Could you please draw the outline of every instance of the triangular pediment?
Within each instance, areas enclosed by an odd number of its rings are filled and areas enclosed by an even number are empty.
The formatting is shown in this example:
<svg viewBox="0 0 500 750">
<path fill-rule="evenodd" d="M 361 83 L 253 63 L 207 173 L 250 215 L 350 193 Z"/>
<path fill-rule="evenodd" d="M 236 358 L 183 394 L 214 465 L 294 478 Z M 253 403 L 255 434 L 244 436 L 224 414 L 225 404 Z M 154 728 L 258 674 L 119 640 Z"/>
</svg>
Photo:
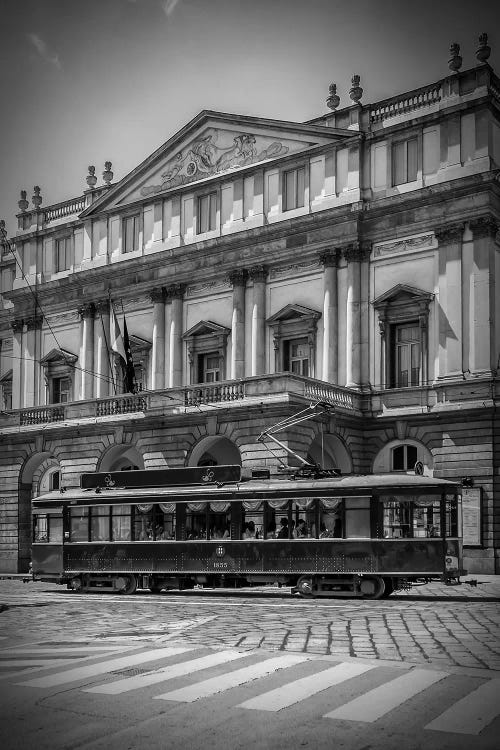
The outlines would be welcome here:
<svg viewBox="0 0 500 750">
<path fill-rule="evenodd" d="M 322 316 L 320 312 L 298 304 L 289 304 L 267 319 L 267 323 L 271 325 L 275 323 L 296 320 L 307 320 L 309 319 L 316 320 Z"/>
<path fill-rule="evenodd" d="M 183 334 L 183 339 L 190 339 L 194 337 L 214 335 L 221 336 L 228 336 L 230 333 L 230 329 L 226 327 L 211 321 L 204 321 L 199 321 L 199 322 Z"/>
<path fill-rule="evenodd" d="M 66 350 L 62 349 L 54 348 L 41 359 L 40 363 L 42 366 L 50 364 L 60 364 L 72 366 L 75 364 L 78 359 L 78 356 Z"/>
<path fill-rule="evenodd" d="M 355 133 L 345 130 L 321 126 L 207 111 L 203 111 L 142 163 L 83 212 L 82 216 L 88 216 L 103 210 L 107 211 L 160 195 L 179 188 L 229 174 L 255 164 L 265 163 L 324 144 L 354 137 Z"/>
<path fill-rule="evenodd" d="M 404 284 L 398 284 L 380 296 L 373 302 L 373 306 L 377 309 L 394 304 L 402 305 L 406 304 L 422 302 L 427 304 L 435 297 L 432 293 Z"/>
</svg>

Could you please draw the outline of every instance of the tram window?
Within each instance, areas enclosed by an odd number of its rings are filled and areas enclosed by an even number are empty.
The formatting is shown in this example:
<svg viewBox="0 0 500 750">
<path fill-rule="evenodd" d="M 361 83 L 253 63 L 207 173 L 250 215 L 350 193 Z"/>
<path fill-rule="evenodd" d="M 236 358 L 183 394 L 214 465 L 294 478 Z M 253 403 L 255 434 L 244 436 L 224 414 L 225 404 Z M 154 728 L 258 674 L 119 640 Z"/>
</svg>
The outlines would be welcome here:
<svg viewBox="0 0 500 750">
<path fill-rule="evenodd" d="M 140 505 L 134 507 L 133 534 L 133 539 L 137 541 L 142 541 L 153 540 L 153 532 L 154 528 L 153 521 L 153 505 Z"/>
<path fill-rule="evenodd" d="M 457 498 L 452 495 L 446 495 L 446 537 L 457 537 L 459 532 L 458 523 L 458 505 Z"/>
<path fill-rule="evenodd" d="M 207 538 L 206 527 L 206 511 L 201 512 L 192 510 L 188 507 L 186 514 L 186 538 L 189 540 L 204 540 Z"/>
<path fill-rule="evenodd" d="M 315 523 L 315 500 L 309 501 L 294 501 L 292 504 L 292 511 L 294 524 L 293 533 L 293 538 L 308 538 L 316 536 Z"/>
<path fill-rule="evenodd" d="M 34 521 L 34 542 L 48 542 L 48 517 L 45 515 L 36 515 Z"/>
<path fill-rule="evenodd" d="M 258 504 L 255 508 L 249 508 L 245 507 L 246 503 L 243 503 L 242 536 L 243 539 L 264 539 L 264 507 L 263 503 Z"/>
<path fill-rule="evenodd" d="M 418 538 L 421 537 L 441 537 L 440 508 L 440 498 L 437 496 L 428 496 L 415 499 L 413 503 L 413 536 Z"/>
<path fill-rule="evenodd" d="M 214 512 L 210 511 L 208 517 L 208 526 L 210 539 L 225 539 L 230 538 L 230 513 L 226 512 Z"/>
<path fill-rule="evenodd" d="M 63 539 L 63 521 L 62 516 L 51 515 L 49 518 L 49 541 L 55 543 L 62 543 Z"/>
<path fill-rule="evenodd" d="M 81 507 L 79 508 L 70 508 L 70 542 L 87 542 L 89 535 L 89 507 Z"/>
<path fill-rule="evenodd" d="M 131 537 L 131 505 L 117 505 L 112 507 L 112 541 L 129 541 Z"/>
<path fill-rule="evenodd" d="M 346 532 L 345 536 L 348 538 L 368 538 L 371 536 L 370 523 L 370 497 L 350 497 L 345 499 L 345 526 Z"/>
<path fill-rule="evenodd" d="M 342 500 L 339 498 L 331 499 L 322 499 L 320 502 L 320 521 L 319 538 L 338 538 L 343 536 L 342 519 Z"/>
<path fill-rule="evenodd" d="M 157 513 L 154 531 L 155 539 L 160 540 L 171 540 L 175 539 L 175 512 L 163 512 L 160 505 L 157 510 Z"/>
<path fill-rule="evenodd" d="M 382 516 L 383 538 L 407 538 L 411 536 L 411 505 L 409 501 L 402 500 L 394 496 L 389 496 L 382 499 Z"/>
<path fill-rule="evenodd" d="M 90 508 L 90 541 L 109 541 L 110 535 L 109 521 L 110 513 L 109 507 L 103 506 L 99 506 Z"/>
</svg>

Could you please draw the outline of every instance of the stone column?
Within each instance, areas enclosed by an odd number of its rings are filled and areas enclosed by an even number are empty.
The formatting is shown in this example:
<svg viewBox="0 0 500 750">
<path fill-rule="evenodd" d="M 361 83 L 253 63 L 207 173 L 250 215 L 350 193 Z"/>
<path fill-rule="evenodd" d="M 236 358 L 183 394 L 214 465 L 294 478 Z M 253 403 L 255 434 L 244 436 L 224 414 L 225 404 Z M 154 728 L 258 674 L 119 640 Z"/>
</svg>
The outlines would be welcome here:
<svg viewBox="0 0 500 750">
<path fill-rule="evenodd" d="M 438 250 L 439 284 L 438 335 L 439 378 L 451 378 L 462 377 L 462 293 L 462 242 L 464 225 L 460 223 L 446 226 L 435 229 L 435 235 L 439 245 Z"/>
<path fill-rule="evenodd" d="M 177 387 L 182 385 L 183 361 L 182 337 L 183 323 L 183 297 L 185 289 L 185 285 L 181 284 L 176 284 L 171 286 L 166 290 L 167 298 L 170 302 L 171 309 L 169 337 L 169 348 L 170 352 L 169 363 L 169 387 Z"/>
<path fill-rule="evenodd" d="M 24 322 L 20 319 L 10 321 L 13 334 L 12 386 L 12 409 L 19 409 L 23 407 L 22 394 L 22 376 L 23 372 L 22 359 L 22 343 Z"/>
<path fill-rule="evenodd" d="M 473 255 L 470 273 L 469 291 L 470 299 L 470 316 L 468 324 L 470 328 L 470 372 L 474 375 L 484 375 L 491 376 L 498 366 L 495 358 L 499 355 L 495 350 L 495 334 L 498 342 L 500 322 L 500 315 L 498 309 L 498 289 L 495 297 L 495 265 L 495 260 L 498 255 L 498 250 L 495 245 L 499 227 L 495 220 L 489 216 L 484 216 L 470 222 L 473 239 Z"/>
<path fill-rule="evenodd" d="M 266 337 L 265 321 L 266 281 L 268 272 L 265 266 L 262 265 L 251 268 L 249 273 L 253 283 L 252 325 L 251 334 L 251 376 L 265 374 L 265 359 Z"/>
<path fill-rule="evenodd" d="M 111 368 L 112 356 L 110 349 L 110 317 L 109 300 L 98 301 L 95 306 L 96 314 L 94 322 L 94 342 L 95 348 L 94 353 L 95 383 L 95 398 L 104 398 L 114 394 L 115 388 L 113 384 Z"/>
<path fill-rule="evenodd" d="M 233 287 L 232 335 L 231 367 L 230 374 L 230 379 L 239 379 L 244 378 L 245 374 L 245 291 L 248 272 L 244 269 L 232 271 L 229 275 L 229 279 Z"/>
<path fill-rule="evenodd" d="M 92 302 L 79 308 L 78 312 L 81 319 L 80 362 L 80 387 L 79 398 L 83 400 L 88 399 L 92 399 L 94 390 L 94 325 L 95 307 Z"/>
<path fill-rule="evenodd" d="M 328 382 L 338 384 L 338 299 L 337 270 L 341 255 L 338 250 L 321 252 L 319 258 L 324 267 L 323 329 L 323 356 L 322 379 Z"/>
<path fill-rule="evenodd" d="M 26 407 L 36 406 L 39 381 L 39 356 L 37 356 L 37 331 L 41 330 L 42 322 L 42 317 L 34 316 L 25 321 L 26 327 L 26 332 L 23 338 L 23 346 L 22 350 L 24 377 L 23 378 L 23 405 Z"/>
<path fill-rule="evenodd" d="M 152 290 L 149 295 L 153 305 L 153 323 L 152 340 L 151 363 L 151 389 L 153 390 L 165 388 L 165 293 L 163 288 Z"/>
<path fill-rule="evenodd" d="M 355 242 L 341 249 L 348 264 L 346 323 L 346 386 L 356 388 L 361 385 L 361 262 L 369 255 L 369 250 L 365 244 Z"/>
</svg>

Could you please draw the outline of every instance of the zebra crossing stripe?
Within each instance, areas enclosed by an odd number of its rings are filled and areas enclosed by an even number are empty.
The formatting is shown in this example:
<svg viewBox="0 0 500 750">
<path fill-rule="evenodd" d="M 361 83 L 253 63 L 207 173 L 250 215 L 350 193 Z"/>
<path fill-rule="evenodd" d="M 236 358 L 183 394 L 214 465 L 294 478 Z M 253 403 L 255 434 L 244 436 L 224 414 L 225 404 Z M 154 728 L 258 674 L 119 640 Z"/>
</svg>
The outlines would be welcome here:
<svg viewBox="0 0 500 750">
<path fill-rule="evenodd" d="M 190 702 L 216 694 L 270 674 L 277 671 L 306 661 L 310 657 L 300 654 L 289 654 L 283 656 L 272 658 L 198 683 L 156 696 L 155 699 L 185 702 Z"/>
<path fill-rule="evenodd" d="M 166 647 L 143 653 L 135 653 L 130 655 L 72 669 L 23 682 L 16 683 L 19 685 L 31 687 L 47 688 L 92 677 L 101 674 L 158 660 L 175 655 L 184 650 L 179 647 Z"/>
<path fill-rule="evenodd" d="M 213 666 L 243 658 L 247 654 L 234 651 L 223 651 L 209 654 L 203 657 L 162 668 L 151 672 L 84 689 L 83 692 L 114 695 L 146 687 L 190 674 Z M 177 654 L 193 649 L 183 648 L 177 648 Z"/>
<path fill-rule="evenodd" d="M 449 673 L 419 669 L 414 669 L 378 687 L 326 714 L 322 718 L 342 719 L 365 722 L 372 722 L 378 719 L 435 683 L 447 677 Z"/>
<path fill-rule="evenodd" d="M 500 679 L 491 679 L 455 703 L 446 711 L 441 714 L 423 728 L 427 729 L 446 732 L 477 735 L 500 714 Z"/>
<path fill-rule="evenodd" d="M 27 655 L 32 653 L 36 656 L 44 654 L 54 655 L 65 654 L 79 654 L 83 652 L 88 653 L 112 652 L 118 650 L 123 650 L 123 646 L 73 646 L 67 647 L 53 646 L 49 648 L 44 647 L 36 648 L 31 647 L 27 648 L 18 647 L 0 650 L 0 664 L 3 663 L 3 657 L 13 654 Z"/>
<path fill-rule="evenodd" d="M 344 662 L 333 667 L 292 682 L 286 685 L 286 695 L 283 687 L 264 693 L 238 705 L 237 708 L 254 709 L 275 712 L 299 702 L 328 688 L 360 675 L 375 668 L 375 665 L 350 662 Z"/>
</svg>

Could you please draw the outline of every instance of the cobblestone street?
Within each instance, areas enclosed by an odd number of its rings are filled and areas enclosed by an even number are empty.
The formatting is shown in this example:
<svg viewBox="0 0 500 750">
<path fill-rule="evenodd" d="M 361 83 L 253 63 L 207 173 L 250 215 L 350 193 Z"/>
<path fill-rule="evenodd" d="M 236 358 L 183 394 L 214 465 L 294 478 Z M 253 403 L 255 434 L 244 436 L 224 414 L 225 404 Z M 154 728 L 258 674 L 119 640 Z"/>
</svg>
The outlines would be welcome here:
<svg viewBox="0 0 500 750">
<path fill-rule="evenodd" d="M 0 605 L 5 610 L 0 614 L 3 637 L 10 640 L 53 639 L 67 640 L 70 633 L 80 639 L 131 637 L 155 640 L 176 635 L 184 641 L 217 648 L 228 647 L 375 659 L 442 666 L 500 670 L 500 584 L 495 577 L 483 576 L 475 587 L 465 583 L 453 587 L 431 584 L 379 601 L 332 599 L 307 600 L 291 597 L 286 589 L 247 590 L 236 592 L 205 590 L 157 595 L 141 592 L 131 597 L 108 595 L 78 595 L 56 585 L 37 582 L 24 584 L 19 580 L 0 580 Z"/>
</svg>

